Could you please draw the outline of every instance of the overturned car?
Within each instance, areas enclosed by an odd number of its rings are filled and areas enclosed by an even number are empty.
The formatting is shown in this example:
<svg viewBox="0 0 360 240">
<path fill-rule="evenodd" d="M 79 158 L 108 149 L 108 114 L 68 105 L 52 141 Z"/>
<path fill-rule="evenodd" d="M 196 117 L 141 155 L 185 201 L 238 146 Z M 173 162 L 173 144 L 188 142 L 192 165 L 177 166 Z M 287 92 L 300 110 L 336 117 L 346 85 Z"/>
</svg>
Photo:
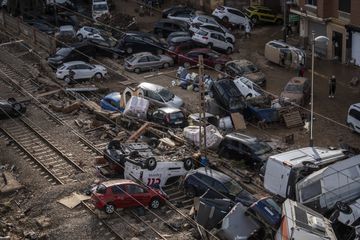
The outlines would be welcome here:
<svg viewBox="0 0 360 240">
<path fill-rule="evenodd" d="M 17 117 L 25 113 L 26 111 L 26 106 L 23 104 L 25 103 L 17 102 L 14 98 L 10 98 L 7 100 L 1 100 L 0 98 L 0 119 L 5 119 L 10 118 Z"/>
</svg>

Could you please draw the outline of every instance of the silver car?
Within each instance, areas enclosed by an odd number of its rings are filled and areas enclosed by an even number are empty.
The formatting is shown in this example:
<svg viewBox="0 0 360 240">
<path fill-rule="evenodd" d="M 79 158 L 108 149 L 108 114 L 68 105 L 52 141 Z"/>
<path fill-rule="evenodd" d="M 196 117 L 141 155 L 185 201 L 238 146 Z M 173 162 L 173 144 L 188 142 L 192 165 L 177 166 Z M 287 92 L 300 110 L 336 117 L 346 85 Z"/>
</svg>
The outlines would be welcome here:
<svg viewBox="0 0 360 240">
<path fill-rule="evenodd" d="M 175 95 L 166 88 L 162 86 L 151 83 L 144 82 L 140 84 L 139 83 L 138 88 L 142 89 L 145 98 L 154 103 L 157 105 L 171 107 L 179 108 L 184 104 L 182 99 Z"/>
<path fill-rule="evenodd" d="M 125 59 L 125 69 L 129 71 L 132 71 L 136 73 L 140 73 L 141 71 L 145 71 L 154 69 L 163 68 L 167 68 L 174 65 L 174 62 L 172 58 L 166 55 L 153 55 L 152 53 L 148 52 L 143 52 L 139 53 L 136 53 Z"/>
</svg>

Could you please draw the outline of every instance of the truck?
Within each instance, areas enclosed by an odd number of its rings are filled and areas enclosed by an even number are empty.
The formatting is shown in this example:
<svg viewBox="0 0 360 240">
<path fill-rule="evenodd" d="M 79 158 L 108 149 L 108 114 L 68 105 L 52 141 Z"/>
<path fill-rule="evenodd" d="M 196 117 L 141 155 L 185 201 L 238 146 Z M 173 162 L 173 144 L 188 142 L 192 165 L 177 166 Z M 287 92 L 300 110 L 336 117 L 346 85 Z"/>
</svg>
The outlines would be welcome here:
<svg viewBox="0 0 360 240">
<path fill-rule="evenodd" d="M 307 147 L 305 148 L 297 149 L 270 156 L 266 163 L 264 174 L 264 186 L 267 191 L 283 199 L 289 198 L 293 200 L 296 200 L 295 189 L 295 184 L 313 172 L 337 161 L 345 159 L 347 156 L 346 152 L 342 149 L 332 149 L 317 147 Z"/>
</svg>

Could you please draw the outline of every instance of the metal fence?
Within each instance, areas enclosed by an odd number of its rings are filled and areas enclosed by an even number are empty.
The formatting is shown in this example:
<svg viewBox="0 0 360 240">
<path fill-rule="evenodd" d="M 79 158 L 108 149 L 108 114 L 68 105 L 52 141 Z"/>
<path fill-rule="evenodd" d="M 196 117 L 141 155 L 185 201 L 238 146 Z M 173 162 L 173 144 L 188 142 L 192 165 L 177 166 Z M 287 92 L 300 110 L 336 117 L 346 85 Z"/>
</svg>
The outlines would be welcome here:
<svg viewBox="0 0 360 240">
<path fill-rule="evenodd" d="M 50 36 L 23 22 L 20 18 L 10 16 L 10 15 L 3 11 L 0 11 L 0 27 L 4 31 L 16 38 L 22 39 L 29 44 L 42 49 L 49 53 L 55 52 L 56 48 L 56 41 L 54 36 Z"/>
</svg>

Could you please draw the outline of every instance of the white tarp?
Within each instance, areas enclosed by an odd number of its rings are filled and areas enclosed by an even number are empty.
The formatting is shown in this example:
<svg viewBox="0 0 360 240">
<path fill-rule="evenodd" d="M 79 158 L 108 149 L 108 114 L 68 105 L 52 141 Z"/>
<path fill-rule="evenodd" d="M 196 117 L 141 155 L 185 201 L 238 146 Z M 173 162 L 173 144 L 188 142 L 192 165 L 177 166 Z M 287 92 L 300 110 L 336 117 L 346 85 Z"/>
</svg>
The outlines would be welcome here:
<svg viewBox="0 0 360 240">
<path fill-rule="evenodd" d="M 209 125 L 205 128 L 206 130 L 206 144 L 207 148 L 213 148 L 217 147 L 220 143 L 223 137 L 216 127 L 213 125 Z M 199 146 L 200 139 L 199 136 L 200 126 L 189 126 L 184 128 L 183 132 L 185 139 L 193 143 L 197 146 Z M 202 133 L 204 132 L 203 130 Z"/>
<path fill-rule="evenodd" d="M 124 112 L 125 115 L 132 116 L 144 119 L 146 119 L 149 106 L 149 102 L 148 100 L 141 97 L 133 96 L 132 96 L 128 102 L 127 101 L 126 106 Z"/>
</svg>

